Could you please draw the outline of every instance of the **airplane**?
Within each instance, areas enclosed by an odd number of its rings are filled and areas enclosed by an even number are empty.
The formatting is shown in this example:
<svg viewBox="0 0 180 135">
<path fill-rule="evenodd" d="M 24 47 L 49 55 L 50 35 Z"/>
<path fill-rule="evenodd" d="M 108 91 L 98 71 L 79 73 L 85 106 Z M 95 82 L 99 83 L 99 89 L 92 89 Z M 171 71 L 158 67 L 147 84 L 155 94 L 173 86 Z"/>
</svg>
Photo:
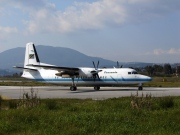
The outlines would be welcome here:
<svg viewBox="0 0 180 135">
<path fill-rule="evenodd" d="M 72 84 L 70 88 L 71 91 L 76 91 L 77 89 L 77 85 L 94 86 L 94 90 L 100 90 L 101 85 L 102 86 L 114 86 L 131 85 L 138 84 L 138 90 L 143 90 L 143 83 L 151 81 L 152 79 L 151 77 L 139 74 L 138 74 L 136 70 L 129 68 L 98 68 L 99 64 L 99 60 L 96 66 L 93 60 L 93 62 L 94 68 L 88 67 L 61 67 L 49 64 L 43 63 L 41 63 L 36 50 L 34 43 L 30 42 L 26 44 L 24 67 L 14 66 L 14 68 L 22 69 L 23 71 L 22 77 L 35 80 L 36 81 L 47 83 L 58 83 L 63 85 L 67 85 Z"/>
</svg>

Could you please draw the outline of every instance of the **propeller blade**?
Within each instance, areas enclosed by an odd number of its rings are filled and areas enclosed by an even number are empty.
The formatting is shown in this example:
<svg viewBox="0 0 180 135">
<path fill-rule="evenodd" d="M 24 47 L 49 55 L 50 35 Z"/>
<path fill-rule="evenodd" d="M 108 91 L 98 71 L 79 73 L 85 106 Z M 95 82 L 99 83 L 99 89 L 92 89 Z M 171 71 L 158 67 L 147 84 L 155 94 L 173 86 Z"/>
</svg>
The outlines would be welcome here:
<svg viewBox="0 0 180 135">
<path fill-rule="evenodd" d="M 95 69 L 94 71 L 91 71 L 92 74 L 96 73 Z"/>
<path fill-rule="evenodd" d="M 99 79 L 100 79 L 99 74 L 96 74 L 98 78 Z"/>
<path fill-rule="evenodd" d="M 93 77 L 95 83 L 96 75 L 97 74 L 93 74 Z"/>
<path fill-rule="evenodd" d="M 96 69 L 94 61 L 93 62 L 94 68 Z"/>
<path fill-rule="evenodd" d="M 120 68 L 119 63 L 117 60 L 117 68 Z"/>
<path fill-rule="evenodd" d="M 92 74 L 96 74 L 102 71 L 103 70 L 95 70 L 91 71 Z"/>
<path fill-rule="evenodd" d="M 99 65 L 99 60 L 97 64 L 97 70 Z"/>
<path fill-rule="evenodd" d="M 99 74 L 97 74 L 103 70 L 98 70 L 98 67 L 100 62 L 98 60 L 97 67 L 95 65 L 94 61 L 92 61 L 93 63 L 93 67 L 94 65 L 95 70 L 91 71 L 94 81 L 95 83 L 96 78 L 100 79 Z"/>
</svg>

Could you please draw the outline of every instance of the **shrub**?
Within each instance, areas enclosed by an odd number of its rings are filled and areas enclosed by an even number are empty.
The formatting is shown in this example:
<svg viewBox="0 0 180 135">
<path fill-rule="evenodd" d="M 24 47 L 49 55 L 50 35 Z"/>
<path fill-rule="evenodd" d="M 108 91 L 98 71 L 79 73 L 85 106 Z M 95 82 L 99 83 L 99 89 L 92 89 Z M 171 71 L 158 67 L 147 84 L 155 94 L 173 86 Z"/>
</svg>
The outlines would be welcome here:
<svg viewBox="0 0 180 135">
<path fill-rule="evenodd" d="M 0 111 L 2 106 L 2 102 L 3 100 L 1 94 L 0 97 Z"/>
<path fill-rule="evenodd" d="M 17 107 L 17 102 L 13 100 L 11 100 L 7 103 L 9 103 L 9 108 L 12 109 L 16 109 Z"/>
<path fill-rule="evenodd" d="M 144 96 L 143 92 L 141 96 L 138 96 L 138 91 L 136 95 L 132 95 L 131 93 L 131 107 L 134 109 L 147 109 L 152 110 L 153 106 L 152 95 L 151 94 L 147 94 Z"/>
<path fill-rule="evenodd" d="M 18 108 L 29 108 L 38 107 L 36 106 L 40 105 L 40 98 L 38 98 L 38 92 L 35 93 L 35 92 L 33 88 L 30 89 L 30 95 L 28 92 L 24 92 L 23 95 L 22 100 L 21 97 L 18 104 Z"/>
<path fill-rule="evenodd" d="M 57 102 L 54 100 L 47 100 L 45 103 L 46 107 L 50 110 L 54 110 L 58 109 Z"/>
<path fill-rule="evenodd" d="M 159 99 L 159 103 L 160 107 L 165 109 L 170 108 L 172 108 L 174 105 L 174 101 L 172 97 L 163 97 Z"/>
</svg>

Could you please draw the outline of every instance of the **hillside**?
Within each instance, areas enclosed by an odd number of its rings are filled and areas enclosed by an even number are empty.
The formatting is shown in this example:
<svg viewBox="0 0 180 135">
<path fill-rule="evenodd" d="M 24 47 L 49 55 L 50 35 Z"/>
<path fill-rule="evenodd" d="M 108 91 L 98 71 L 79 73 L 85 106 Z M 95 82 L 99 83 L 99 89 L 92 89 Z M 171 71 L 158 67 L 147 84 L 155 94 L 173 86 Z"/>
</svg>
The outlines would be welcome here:
<svg viewBox="0 0 180 135">
<path fill-rule="evenodd" d="M 88 56 L 82 53 L 72 49 L 63 47 L 54 47 L 50 46 L 38 45 L 36 48 L 41 62 L 55 65 L 60 66 L 80 67 L 93 67 L 93 65 L 92 61 L 95 61 L 96 64 L 99 60 L 100 62 L 99 67 L 112 67 L 117 65 L 117 63 L 113 61 L 108 60 L 98 57 L 94 57 Z M 0 54 L 0 65 L 1 73 L 5 72 L 7 70 L 14 71 L 18 71 L 15 69 L 11 67 L 16 66 L 23 66 L 24 60 L 25 51 L 25 47 L 17 47 L 19 48 L 15 48 L 7 50 L 1 53 Z M 119 62 L 119 65 L 123 65 L 123 67 L 143 67 L 147 65 L 152 65 L 152 63 L 146 63 L 130 62 L 125 63 Z"/>
<path fill-rule="evenodd" d="M 60 66 L 83 67 L 81 66 L 85 67 L 88 66 L 93 67 L 92 61 L 93 61 L 97 62 L 99 59 L 100 63 L 100 66 L 112 66 L 116 64 L 115 62 L 101 58 L 95 57 L 91 57 L 72 49 L 61 47 L 57 47 L 38 45 L 40 46 L 36 46 L 37 51 L 41 62 L 46 63 L 52 64 Z M 10 49 L 1 53 L 0 54 L 0 69 L 11 69 L 12 71 L 12 66 L 16 65 L 17 66 L 23 66 L 24 60 L 25 51 L 25 47 L 20 47 L 16 48 Z"/>
</svg>

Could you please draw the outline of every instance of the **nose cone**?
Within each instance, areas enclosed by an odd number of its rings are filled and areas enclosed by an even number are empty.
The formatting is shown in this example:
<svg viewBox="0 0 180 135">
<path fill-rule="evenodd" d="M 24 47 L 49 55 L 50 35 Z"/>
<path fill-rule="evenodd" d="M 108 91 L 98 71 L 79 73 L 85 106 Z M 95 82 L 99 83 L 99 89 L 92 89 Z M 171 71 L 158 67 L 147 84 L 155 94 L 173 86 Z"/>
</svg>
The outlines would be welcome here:
<svg viewBox="0 0 180 135">
<path fill-rule="evenodd" d="M 152 81 L 152 78 L 147 76 L 147 81 Z"/>
<path fill-rule="evenodd" d="M 152 78 L 148 76 L 143 75 L 142 74 L 140 78 L 145 82 L 148 82 L 152 81 Z"/>
</svg>

